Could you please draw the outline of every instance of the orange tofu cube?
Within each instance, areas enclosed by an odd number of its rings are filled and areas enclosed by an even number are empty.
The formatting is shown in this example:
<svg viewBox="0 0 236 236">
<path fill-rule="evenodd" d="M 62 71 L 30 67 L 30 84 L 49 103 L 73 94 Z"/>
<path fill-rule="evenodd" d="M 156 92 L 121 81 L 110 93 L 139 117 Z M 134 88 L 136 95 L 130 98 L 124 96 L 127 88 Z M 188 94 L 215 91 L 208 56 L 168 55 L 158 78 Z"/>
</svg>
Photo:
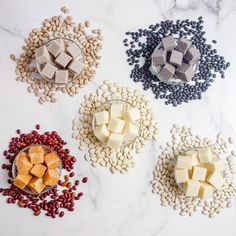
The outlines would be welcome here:
<svg viewBox="0 0 236 236">
<path fill-rule="evenodd" d="M 31 170 L 30 169 L 30 173 L 37 177 L 39 177 L 39 178 L 43 176 L 47 168 L 43 165 L 41 164 L 35 164 Z"/>
<path fill-rule="evenodd" d="M 13 183 L 14 185 L 20 189 L 24 189 L 26 186 L 30 181 L 32 177 L 32 175 L 28 174 L 26 175 L 18 175 L 15 179 Z"/>
<path fill-rule="evenodd" d="M 43 190 L 46 186 L 43 181 L 43 178 L 41 178 L 33 177 L 30 181 L 28 185 L 31 190 L 36 193 L 39 193 L 43 191 Z"/>
<path fill-rule="evenodd" d="M 45 155 L 45 162 L 48 168 L 50 169 L 54 169 L 58 167 L 59 165 L 59 157 L 53 152 L 51 152 Z"/>
<path fill-rule="evenodd" d="M 33 164 L 40 164 L 44 162 L 44 151 L 43 147 L 39 145 L 35 145 L 35 146 L 30 147 L 28 154 L 31 162 Z"/>
<path fill-rule="evenodd" d="M 59 181 L 59 173 L 57 169 L 48 169 L 44 176 L 44 182 L 46 185 L 53 186 Z"/>
<path fill-rule="evenodd" d="M 17 170 L 20 175 L 25 175 L 29 174 L 29 172 L 32 167 L 33 166 L 29 160 L 28 155 L 27 157 L 27 153 L 23 152 L 22 152 L 18 154 L 16 158 L 15 162 L 17 169 Z"/>
</svg>

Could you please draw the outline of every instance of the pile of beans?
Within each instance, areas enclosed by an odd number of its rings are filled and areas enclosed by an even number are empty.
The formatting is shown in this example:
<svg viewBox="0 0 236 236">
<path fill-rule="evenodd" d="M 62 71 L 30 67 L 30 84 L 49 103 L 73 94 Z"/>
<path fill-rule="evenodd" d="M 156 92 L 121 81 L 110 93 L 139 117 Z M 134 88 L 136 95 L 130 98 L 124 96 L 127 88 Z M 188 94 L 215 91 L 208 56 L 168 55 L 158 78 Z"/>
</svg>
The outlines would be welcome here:
<svg viewBox="0 0 236 236">
<path fill-rule="evenodd" d="M 17 59 L 15 55 L 10 55 L 10 58 L 16 62 L 16 69 L 17 81 L 28 83 L 28 87 L 27 89 L 29 93 L 34 93 L 40 104 L 47 102 L 55 103 L 57 101 L 56 96 L 56 92 L 61 92 L 73 96 L 79 93 L 80 88 L 87 84 L 95 75 L 96 71 L 95 68 L 99 68 L 99 61 L 101 57 L 99 53 L 102 47 L 101 43 L 103 39 L 101 29 L 91 29 L 89 20 L 82 23 L 76 24 L 71 16 L 53 16 L 52 18 L 43 20 L 41 29 L 33 29 L 29 36 L 25 41 L 27 43 L 23 47 L 24 52 Z M 35 49 L 41 46 L 47 41 L 59 37 L 72 39 L 80 45 L 85 55 L 85 68 L 79 77 L 79 78 L 72 81 L 65 85 L 59 85 L 51 83 L 41 79 L 34 62 L 35 56 Z M 63 12 L 67 13 L 70 11 L 66 8 L 63 8 Z"/>
<path fill-rule="evenodd" d="M 232 158 L 236 159 L 236 155 L 235 151 L 230 152 L 229 148 L 231 143 L 221 134 L 217 134 L 216 140 L 212 140 L 198 136 L 193 134 L 191 129 L 183 126 L 174 125 L 171 131 L 172 137 L 171 141 L 167 142 L 165 146 L 160 146 L 162 152 L 158 159 L 158 161 L 153 172 L 154 177 L 151 183 L 153 187 L 153 193 L 160 195 L 161 204 L 164 206 L 171 206 L 173 209 L 178 211 L 181 216 L 187 215 L 191 216 L 199 210 L 205 215 L 212 218 L 221 213 L 224 208 L 228 208 L 232 206 L 232 200 L 236 195 L 236 186 L 232 181 L 232 175 L 229 168 L 226 163 L 226 169 L 223 174 L 225 181 L 222 189 L 214 191 L 213 198 L 205 200 L 195 197 L 187 197 L 177 185 L 174 179 L 174 161 L 176 157 L 190 149 L 198 147 L 210 147 L 214 152 L 218 153 L 221 158 L 223 158 L 231 153 Z"/>
<path fill-rule="evenodd" d="M 22 133 L 18 128 L 17 131 L 18 136 L 11 139 L 8 150 L 2 152 L 6 159 L 7 163 L 2 164 L 2 169 L 8 171 L 8 182 L 9 186 L 5 188 L 0 188 L 0 194 L 7 197 L 7 204 L 18 204 L 19 207 L 31 209 L 37 217 L 43 211 L 45 211 L 47 216 L 54 218 L 57 216 L 62 217 L 65 215 L 64 210 L 71 211 L 75 211 L 75 201 L 77 201 L 83 196 L 83 192 L 78 191 L 79 180 L 74 178 L 75 174 L 73 171 L 76 160 L 74 156 L 70 155 L 70 150 L 64 147 L 66 143 L 59 135 L 56 131 L 48 132 L 41 134 L 37 131 L 40 127 L 40 125 L 36 125 L 36 129 L 29 133 Z M 51 190 L 40 195 L 35 195 L 27 193 L 19 189 L 12 184 L 12 164 L 19 151 L 32 144 L 40 144 L 48 146 L 53 149 L 57 153 L 61 160 L 63 172 L 66 171 L 69 173 L 64 176 L 64 180 L 59 180 L 58 184 Z M 81 182 L 85 184 L 89 178 L 84 177 Z"/>
<path fill-rule="evenodd" d="M 129 37 L 124 40 L 124 45 L 129 48 L 126 52 L 128 57 L 127 61 L 132 68 L 131 77 L 134 82 L 142 82 L 144 91 L 145 90 L 151 89 L 157 99 L 164 99 L 166 105 L 171 104 L 175 106 L 191 101 L 189 100 L 202 99 L 202 93 L 206 92 L 216 77 L 216 74 L 219 73 L 222 79 L 225 78 L 224 72 L 230 65 L 230 63 L 225 61 L 224 57 L 217 54 L 217 50 L 210 44 L 206 43 L 205 32 L 203 29 L 203 20 L 200 16 L 197 21 L 184 20 L 170 21 L 171 20 L 162 21 L 154 25 L 150 25 L 147 29 L 140 29 L 135 32 L 128 32 L 125 34 Z M 197 73 L 195 75 L 192 81 L 183 85 L 169 85 L 160 81 L 157 77 L 152 74 L 149 69 L 151 65 L 151 55 L 155 48 L 160 43 L 162 38 L 171 35 L 176 38 L 183 37 L 189 38 L 194 46 L 200 50 L 201 56 Z M 212 42 L 217 43 L 214 39 Z"/>
<path fill-rule="evenodd" d="M 128 87 L 123 87 L 106 79 L 96 92 L 89 95 L 85 95 L 85 99 L 81 106 L 79 119 L 75 119 L 73 122 L 73 132 L 72 137 L 80 141 L 79 149 L 82 150 L 88 147 L 88 152 L 85 156 L 85 160 L 91 162 L 93 167 L 97 167 L 98 165 L 109 168 L 112 173 L 119 172 L 123 174 L 129 171 L 129 169 L 135 166 L 135 153 L 140 153 L 143 149 L 147 140 L 157 139 L 159 131 L 158 124 L 155 120 L 151 109 L 150 108 L 149 100 L 137 90 L 134 90 Z M 98 107 L 113 99 L 119 99 L 126 100 L 139 109 L 141 114 L 140 125 L 140 135 L 130 144 L 123 146 L 118 149 L 112 149 L 102 144 L 94 135 L 92 127 L 92 122 L 93 116 Z"/>
</svg>

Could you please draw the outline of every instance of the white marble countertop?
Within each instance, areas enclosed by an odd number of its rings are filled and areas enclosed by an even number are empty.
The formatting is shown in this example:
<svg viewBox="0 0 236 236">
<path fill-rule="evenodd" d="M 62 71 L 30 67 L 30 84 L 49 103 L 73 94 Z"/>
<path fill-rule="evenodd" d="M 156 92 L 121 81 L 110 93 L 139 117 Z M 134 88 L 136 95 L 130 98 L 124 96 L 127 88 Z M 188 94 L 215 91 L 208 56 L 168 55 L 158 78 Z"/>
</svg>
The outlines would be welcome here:
<svg viewBox="0 0 236 236">
<path fill-rule="evenodd" d="M 152 171 L 157 160 L 158 150 L 154 145 L 166 142 L 170 138 L 169 131 L 173 123 L 177 123 L 189 126 L 200 135 L 213 137 L 220 131 L 227 135 L 236 136 L 236 110 L 233 104 L 236 99 L 235 87 L 236 60 L 235 53 L 236 49 L 235 42 L 236 0 L 230 0 L 118 0 L 79 0 L 55 0 L 51 1 L 43 0 L 0 0 L 0 43 L 1 97 L 0 101 L 1 115 L 0 129 L 1 133 L 0 146 L 1 152 L 7 147 L 10 137 L 14 135 L 17 128 L 27 131 L 31 130 L 39 122 L 44 130 L 58 130 L 68 142 L 68 146 L 77 157 L 76 170 L 79 174 L 89 176 L 89 182 L 83 189 L 85 196 L 76 207 L 76 211 L 62 218 L 53 220 L 43 216 L 33 217 L 31 211 L 22 209 L 5 203 L 6 199 L 0 195 L 0 236 L 7 236 L 98 236 L 152 236 L 189 235 L 194 236 L 211 234 L 217 236 L 223 235 L 232 236 L 236 235 L 236 207 L 224 210 L 222 214 L 212 220 L 200 214 L 190 217 L 181 217 L 169 207 L 162 207 L 157 196 L 152 194 L 149 182 L 152 178 Z M 106 169 L 100 167 L 95 169 L 88 163 L 84 161 L 82 153 L 78 153 L 76 141 L 71 138 L 71 120 L 77 116 L 77 112 L 84 95 L 95 90 L 104 79 L 110 79 L 123 85 L 141 88 L 140 84 L 134 83 L 129 79 L 130 69 L 126 62 L 125 49 L 122 44 L 125 32 L 150 25 L 164 19 L 182 19 L 186 18 L 195 19 L 200 15 L 204 17 L 208 40 L 217 39 L 217 50 L 231 62 L 231 66 L 227 72 L 225 80 L 217 79 L 208 92 L 204 94 L 203 99 L 182 105 L 176 108 L 165 106 L 161 100 L 154 100 L 152 94 L 148 92 L 143 93 L 150 95 L 151 102 L 157 118 L 160 123 L 160 138 L 158 143 L 148 144 L 142 154 L 137 156 L 137 166 L 125 175 L 113 175 Z M 43 19 L 60 14 L 60 8 L 65 5 L 72 9 L 71 13 L 78 22 L 89 19 L 94 27 L 102 27 L 104 34 L 104 48 L 102 52 L 102 63 L 94 81 L 81 91 L 79 95 L 73 98 L 66 96 L 59 96 L 59 102 L 52 104 L 39 105 L 33 95 L 26 92 L 26 86 L 15 81 L 15 64 L 8 58 L 11 53 L 19 55 L 24 40 L 32 28 L 39 27 Z M 6 180 L 5 172 L 0 171 L 0 182 L 3 186 Z"/>
</svg>

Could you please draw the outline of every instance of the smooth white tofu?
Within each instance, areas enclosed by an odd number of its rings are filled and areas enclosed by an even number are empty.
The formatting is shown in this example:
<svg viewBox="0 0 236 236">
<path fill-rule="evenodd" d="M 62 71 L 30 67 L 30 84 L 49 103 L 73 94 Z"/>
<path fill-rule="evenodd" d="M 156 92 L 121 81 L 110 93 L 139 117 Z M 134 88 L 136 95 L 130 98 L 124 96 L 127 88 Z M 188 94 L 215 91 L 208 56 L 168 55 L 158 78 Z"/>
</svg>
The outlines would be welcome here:
<svg viewBox="0 0 236 236">
<path fill-rule="evenodd" d="M 200 182 L 200 188 L 198 196 L 202 199 L 205 200 L 211 198 L 213 196 L 214 190 L 213 186 L 212 186 L 209 184 L 205 182 Z"/>
<path fill-rule="evenodd" d="M 109 112 L 107 111 L 102 111 L 95 113 L 95 117 L 96 125 L 108 124 L 109 120 Z"/>
<path fill-rule="evenodd" d="M 210 163 L 212 159 L 213 155 L 213 154 L 210 148 L 209 147 L 207 148 L 202 148 L 198 150 L 198 156 L 200 163 Z"/>
<path fill-rule="evenodd" d="M 189 156 L 178 156 L 176 162 L 176 168 L 179 169 L 191 169 L 192 167 L 191 161 L 191 157 Z"/>
<path fill-rule="evenodd" d="M 77 56 L 81 55 L 81 50 L 75 43 L 71 43 L 67 48 L 66 51 L 74 58 L 79 57 Z"/>
<path fill-rule="evenodd" d="M 110 133 L 108 130 L 106 125 L 100 125 L 96 127 L 94 132 L 96 137 L 100 140 L 100 141 L 105 142 L 108 140 Z"/>
<path fill-rule="evenodd" d="M 122 116 L 124 120 L 128 121 L 133 122 L 133 123 L 141 118 L 140 112 L 138 108 L 135 107 L 135 108 L 130 109 L 125 112 L 123 112 Z"/>
<path fill-rule="evenodd" d="M 198 159 L 198 155 L 197 151 L 188 151 L 184 154 L 187 156 L 191 156 L 192 166 L 195 166 L 200 164 Z"/>
<path fill-rule="evenodd" d="M 46 47 L 47 46 L 42 46 L 36 49 L 35 50 L 35 58 L 38 63 L 42 64 L 46 63 L 50 61 L 50 56 L 48 51 Z"/>
<path fill-rule="evenodd" d="M 125 121 L 119 118 L 111 118 L 108 125 L 108 130 L 116 133 L 120 133 L 122 132 L 125 125 Z"/>
<path fill-rule="evenodd" d="M 123 104 L 119 103 L 113 103 L 112 105 L 111 103 L 110 115 L 113 119 L 114 116 L 116 118 L 117 117 L 121 118 L 122 116 L 123 108 Z"/>
<path fill-rule="evenodd" d="M 205 165 L 209 172 L 218 171 L 216 172 L 221 172 L 225 169 L 225 165 L 223 160 L 216 156 L 213 156 L 212 161 L 211 163 L 206 163 Z"/>
<path fill-rule="evenodd" d="M 215 171 L 216 172 L 214 172 L 208 175 L 206 179 L 208 183 L 209 183 L 213 186 L 218 189 L 222 189 L 220 188 L 222 187 L 224 183 L 224 179 L 223 178 L 219 173 Z"/>
<path fill-rule="evenodd" d="M 184 187 L 184 191 L 186 196 L 191 196 L 193 197 L 198 196 L 200 188 L 200 182 L 196 180 L 189 180 L 185 183 Z"/>
<path fill-rule="evenodd" d="M 41 72 L 42 75 L 50 79 L 52 79 L 57 69 L 58 68 L 54 66 L 49 63 L 47 63 L 43 68 Z"/>
<path fill-rule="evenodd" d="M 174 170 L 174 174 L 176 182 L 177 183 L 184 183 L 189 180 L 189 174 L 187 169 L 176 169 Z"/>
<path fill-rule="evenodd" d="M 194 166 L 193 168 L 192 179 L 194 180 L 205 181 L 206 176 L 207 172 L 207 168 L 200 166 Z"/>
<path fill-rule="evenodd" d="M 63 49 L 60 44 L 59 44 L 57 40 L 52 40 L 54 41 L 50 42 L 47 48 L 50 53 L 55 57 L 57 57 L 60 53 L 64 51 L 64 47 Z"/>
<path fill-rule="evenodd" d="M 107 145 L 109 147 L 113 149 L 117 149 L 118 148 L 122 145 L 123 141 L 123 135 L 121 134 L 115 133 L 111 133 L 108 140 Z"/>
<path fill-rule="evenodd" d="M 127 140 L 134 140 L 139 134 L 139 128 L 137 126 L 130 122 L 126 122 L 125 126 L 123 130 L 124 139 Z"/>
</svg>

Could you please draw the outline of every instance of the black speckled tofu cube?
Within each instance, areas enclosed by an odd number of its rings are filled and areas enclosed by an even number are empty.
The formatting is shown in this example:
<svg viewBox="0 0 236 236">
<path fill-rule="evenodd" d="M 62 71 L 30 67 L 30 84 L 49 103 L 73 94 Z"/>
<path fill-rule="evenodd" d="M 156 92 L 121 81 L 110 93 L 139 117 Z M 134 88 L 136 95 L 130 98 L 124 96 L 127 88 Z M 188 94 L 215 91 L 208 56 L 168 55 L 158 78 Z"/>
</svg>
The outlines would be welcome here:
<svg viewBox="0 0 236 236">
<path fill-rule="evenodd" d="M 194 75 L 194 70 L 192 66 L 192 65 L 184 63 L 176 70 L 176 76 L 179 80 L 180 79 L 186 82 L 187 82 L 191 81 Z"/>
<path fill-rule="evenodd" d="M 171 65 L 180 66 L 182 63 L 183 57 L 183 53 L 180 52 L 175 50 L 172 50 L 169 61 L 169 63 L 173 64 Z"/>
<path fill-rule="evenodd" d="M 167 81 L 172 78 L 175 73 L 175 67 L 172 65 L 168 63 L 165 64 L 165 65 L 159 73 L 160 78 L 164 81 Z"/>
<path fill-rule="evenodd" d="M 190 65 L 194 65 L 197 61 L 199 58 L 200 60 L 200 55 L 201 55 L 199 50 L 198 49 L 194 47 L 190 47 L 187 51 L 185 55 L 184 54 L 184 58 Z"/>
<path fill-rule="evenodd" d="M 191 41 L 186 38 L 180 38 L 180 40 L 179 40 L 175 49 L 176 50 L 183 53 L 184 54 L 186 53 L 188 49 L 191 45 Z"/>
<path fill-rule="evenodd" d="M 175 40 L 172 36 L 167 36 L 169 37 L 162 38 L 162 45 L 164 49 L 164 50 L 169 51 L 173 50 L 174 49 L 176 45 Z"/>
<path fill-rule="evenodd" d="M 157 49 L 156 51 L 155 49 L 151 56 L 152 60 L 154 66 L 158 66 L 163 65 L 166 63 L 166 51 L 162 49 Z"/>
</svg>

